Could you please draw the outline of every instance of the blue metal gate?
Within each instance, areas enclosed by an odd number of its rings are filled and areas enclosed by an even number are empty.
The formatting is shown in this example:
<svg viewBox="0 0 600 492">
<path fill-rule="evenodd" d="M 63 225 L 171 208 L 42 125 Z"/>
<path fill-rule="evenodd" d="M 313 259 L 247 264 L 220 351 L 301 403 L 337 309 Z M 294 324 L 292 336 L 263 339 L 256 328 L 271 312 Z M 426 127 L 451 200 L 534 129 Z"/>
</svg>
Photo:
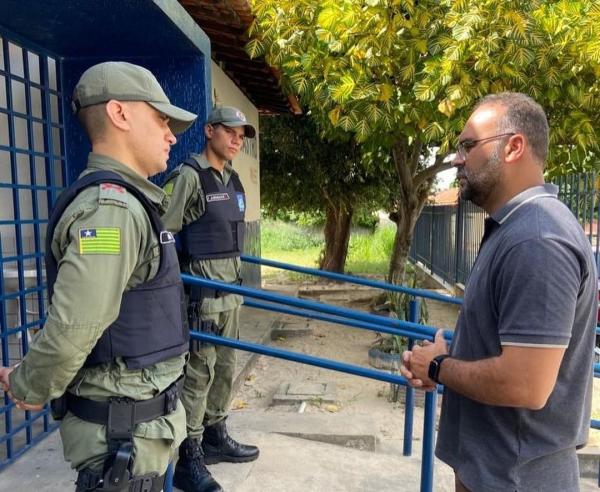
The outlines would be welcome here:
<svg viewBox="0 0 600 492">
<path fill-rule="evenodd" d="M 112 0 L 73 0 L 66 2 L 59 0 L 3 0 L 0 4 L 0 265 L 0 350 L 3 366 L 18 363 L 27 351 L 31 338 L 43 325 L 47 306 L 43 259 L 48 212 L 61 190 L 75 179 L 84 168 L 90 144 L 70 110 L 70 95 L 82 72 L 95 63 L 108 60 L 125 60 L 145 66 L 155 74 L 173 103 L 197 113 L 202 122 L 212 102 L 210 84 L 210 41 L 176 0 L 146 0 L 142 2 L 116 2 Z M 47 408 L 39 412 L 21 412 L 5 396 L 0 408 L 0 470 L 55 428 Z M 201 145 L 203 133 L 201 124 L 197 124 L 180 138 L 171 155 L 171 167 Z"/>
<path fill-rule="evenodd" d="M 31 335 L 42 327 L 46 305 L 42 251 L 49 210 L 54 199 L 65 183 L 66 169 L 64 146 L 63 121 L 59 102 L 61 97 L 59 66 L 54 58 L 39 50 L 26 49 L 6 36 L 1 36 L 0 42 L 0 261 L 2 268 L 0 275 L 0 328 L 2 364 L 6 366 L 16 364 L 27 351 Z M 4 405 L 0 410 L 3 414 L 3 427 L 0 431 L 0 467 L 24 452 L 57 425 L 50 420 L 48 409 L 37 412 L 21 412 L 4 395 Z"/>
<path fill-rule="evenodd" d="M 477 255 L 484 228 L 484 220 L 487 215 L 484 210 L 470 202 L 461 200 L 458 204 L 449 206 L 431 205 L 425 206 L 417 221 L 409 255 L 412 261 L 419 262 L 449 285 L 465 284 Z M 581 224 L 591 244 L 596 257 L 597 263 L 600 267 L 600 242 L 598 238 L 598 220 L 600 213 L 600 176 L 595 172 L 580 174 L 573 174 L 556 178 L 552 181 L 559 187 L 559 199 L 566 204 Z"/>
</svg>

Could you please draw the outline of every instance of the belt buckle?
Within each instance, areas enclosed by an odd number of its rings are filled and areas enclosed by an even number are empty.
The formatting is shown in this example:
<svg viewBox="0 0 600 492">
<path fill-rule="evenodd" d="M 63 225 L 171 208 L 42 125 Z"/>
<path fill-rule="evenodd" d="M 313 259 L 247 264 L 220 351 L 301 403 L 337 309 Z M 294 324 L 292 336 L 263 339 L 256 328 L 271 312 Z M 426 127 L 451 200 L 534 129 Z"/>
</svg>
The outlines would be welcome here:
<svg viewBox="0 0 600 492">
<path fill-rule="evenodd" d="M 155 478 L 157 478 L 153 476 L 151 477 L 143 477 L 141 480 L 140 486 L 139 488 L 139 492 L 151 492 L 153 487 L 154 479 Z"/>
</svg>

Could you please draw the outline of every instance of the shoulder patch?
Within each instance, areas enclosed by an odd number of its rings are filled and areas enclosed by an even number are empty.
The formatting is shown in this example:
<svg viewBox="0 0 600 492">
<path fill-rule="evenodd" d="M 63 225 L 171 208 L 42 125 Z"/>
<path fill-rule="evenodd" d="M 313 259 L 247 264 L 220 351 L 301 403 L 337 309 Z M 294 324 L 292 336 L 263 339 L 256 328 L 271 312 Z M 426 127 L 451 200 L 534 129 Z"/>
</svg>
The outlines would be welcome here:
<svg viewBox="0 0 600 492">
<path fill-rule="evenodd" d="M 104 204 L 110 204 L 120 206 L 126 208 L 128 207 L 128 197 L 127 190 L 123 187 L 117 184 L 111 183 L 101 183 L 99 186 L 99 203 Z"/>
<path fill-rule="evenodd" d="M 88 254 L 108 254 L 119 255 L 121 252 L 121 229 L 117 227 L 102 227 L 100 228 L 83 228 L 79 229 L 79 252 L 81 255 Z"/>
<path fill-rule="evenodd" d="M 164 185 L 163 190 L 168 196 L 171 196 L 173 192 L 174 185 L 174 181 L 172 180 L 170 181 L 169 181 Z"/>
</svg>

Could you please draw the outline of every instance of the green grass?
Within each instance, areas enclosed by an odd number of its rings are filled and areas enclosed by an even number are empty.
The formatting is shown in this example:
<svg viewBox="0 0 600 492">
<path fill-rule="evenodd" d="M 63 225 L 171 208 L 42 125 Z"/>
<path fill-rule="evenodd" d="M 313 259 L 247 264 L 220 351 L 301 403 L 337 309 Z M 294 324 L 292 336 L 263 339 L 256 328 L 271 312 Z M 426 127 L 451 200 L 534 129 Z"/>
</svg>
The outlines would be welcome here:
<svg viewBox="0 0 600 492">
<path fill-rule="evenodd" d="M 318 259 L 324 245 L 322 229 L 309 227 L 299 226 L 295 224 L 278 221 L 264 220 L 261 225 L 261 245 L 262 257 L 274 260 L 313 268 L 317 268 Z M 383 274 L 387 273 L 393 242 L 395 229 L 392 225 L 381 228 L 377 228 L 374 233 L 370 231 L 357 229 L 352 231 L 346 265 L 346 272 L 356 274 Z M 262 272 L 265 277 L 273 276 L 280 270 L 267 267 L 263 267 Z M 301 280 L 313 278 L 288 272 L 290 279 Z"/>
<path fill-rule="evenodd" d="M 346 271 L 358 274 L 385 274 L 387 273 L 393 246 L 395 231 L 395 227 L 391 226 L 377 228 L 374 233 L 366 232 L 352 233 L 350 240 L 348 255 L 346 265 Z"/>
</svg>

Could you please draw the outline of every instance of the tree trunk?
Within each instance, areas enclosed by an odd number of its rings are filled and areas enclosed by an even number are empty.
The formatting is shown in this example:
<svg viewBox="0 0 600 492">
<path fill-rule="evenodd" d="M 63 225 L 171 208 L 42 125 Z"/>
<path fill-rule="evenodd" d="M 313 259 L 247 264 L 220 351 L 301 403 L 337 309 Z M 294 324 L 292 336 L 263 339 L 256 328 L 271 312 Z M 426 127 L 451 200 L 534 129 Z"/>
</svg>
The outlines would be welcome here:
<svg viewBox="0 0 600 492">
<path fill-rule="evenodd" d="M 336 206 L 327 205 L 326 212 L 326 221 L 324 231 L 325 241 L 325 245 L 319 264 L 320 269 L 334 272 L 343 273 L 347 256 L 350 234 L 350 227 L 353 214 L 353 208 L 340 204 Z"/>
<path fill-rule="evenodd" d="M 409 202 L 400 202 L 398 206 L 395 214 L 390 214 L 390 218 L 395 222 L 397 227 L 395 235 L 393 249 L 389 267 L 388 278 L 388 282 L 397 285 L 404 284 L 405 280 L 405 267 L 413 238 L 414 228 L 426 199 L 420 200 L 418 195 L 414 194 L 411 198 Z"/>
<path fill-rule="evenodd" d="M 392 255 L 390 262 L 388 274 L 388 282 L 395 284 L 403 284 L 405 280 L 405 267 L 413 238 L 414 228 L 421 212 L 425 204 L 436 173 L 451 166 L 443 161 L 443 156 L 438 156 L 435 163 L 429 167 L 423 168 L 421 164 L 422 158 L 422 144 L 417 140 L 409 147 L 406 139 L 397 142 L 393 149 L 393 158 L 398 176 L 398 192 L 390 214 L 390 219 L 395 222 L 397 226 Z"/>
</svg>

